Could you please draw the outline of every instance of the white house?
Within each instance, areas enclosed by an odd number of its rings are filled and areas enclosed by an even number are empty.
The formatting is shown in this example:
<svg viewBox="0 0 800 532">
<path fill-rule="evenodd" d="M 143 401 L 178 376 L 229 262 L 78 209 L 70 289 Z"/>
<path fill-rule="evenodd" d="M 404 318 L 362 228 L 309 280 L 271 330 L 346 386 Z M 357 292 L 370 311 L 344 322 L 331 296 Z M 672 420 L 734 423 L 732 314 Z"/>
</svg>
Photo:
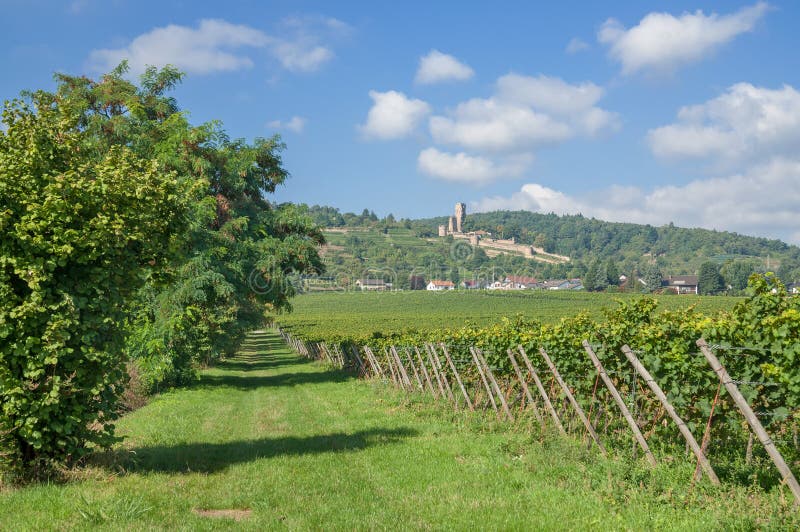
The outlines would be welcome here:
<svg viewBox="0 0 800 532">
<path fill-rule="evenodd" d="M 356 287 L 363 291 L 382 291 L 391 289 L 392 285 L 391 283 L 387 283 L 381 279 L 360 279 L 356 281 Z"/>
<path fill-rule="evenodd" d="M 453 282 L 445 280 L 431 280 L 428 284 L 426 288 L 429 291 L 435 291 L 452 290 L 456 287 Z"/>
<path fill-rule="evenodd" d="M 512 289 L 530 289 L 539 288 L 539 283 L 534 277 L 519 276 L 507 276 L 504 281 L 509 284 Z"/>
<path fill-rule="evenodd" d="M 571 288 L 569 280 L 563 279 L 561 280 L 551 280 L 545 281 L 542 285 L 543 288 L 549 290 L 566 290 Z"/>
</svg>

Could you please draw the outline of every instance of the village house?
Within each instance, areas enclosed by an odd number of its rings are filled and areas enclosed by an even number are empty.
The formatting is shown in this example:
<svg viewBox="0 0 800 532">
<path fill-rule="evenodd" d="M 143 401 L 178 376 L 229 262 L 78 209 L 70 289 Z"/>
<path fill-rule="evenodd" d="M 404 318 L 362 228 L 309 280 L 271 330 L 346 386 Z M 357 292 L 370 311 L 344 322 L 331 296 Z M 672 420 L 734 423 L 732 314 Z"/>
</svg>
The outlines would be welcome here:
<svg viewBox="0 0 800 532">
<path fill-rule="evenodd" d="M 486 288 L 486 282 L 479 280 L 465 280 L 460 283 L 460 287 L 468 290 L 474 290 L 479 289 Z"/>
<path fill-rule="evenodd" d="M 790 283 L 786 285 L 787 293 L 792 294 L 800 294 L 800 283 Z"/>
<path fill-rule="evenodd" d="M 572 279 L 569 279 L 568 282 L 569 283 L 567 289 L 572 290 L 582 290 L 584 289 L 582 281 L 580 278 L 576 278 Z"/>
<path fill-rule="evenodd" d="M 509 285 L 509 289 L 531 289 L 538 288 L 539 284 L 537 280 L 533 277 L 517 276 L 507 276 L 504 281 Z"/>
<path fill-rule="evenodd" d="M 442 280 L 431 280 L 428 284 L 426 288 L 429 291 L 435 291 L 454 290 L 455 286 L 452 281 Z"/>
<path fill-rule="evenodd" d="M 571 284 L 569 280 L 562 279 L 560 280 L 549 280 L 542 283 L 542 288 L 549 290 L 565 290 L 570 289 Z"/>
<path fill-rule="evenodd" d="M 363 291 L 382 291 L 391 289 L 392 285 L 391 283 L 388 283 L 380 279 L 358 279 L 355 284 L 357 288 Z"/>
<path fill-rule="evenodd" d="M 679 276 L 668 276 L 662 280 L 662 286 L 666 292 L 666 290 L 679 294 L 698 294 L 698 276 L 694 275 L 681 275 Z"/>
</svg>

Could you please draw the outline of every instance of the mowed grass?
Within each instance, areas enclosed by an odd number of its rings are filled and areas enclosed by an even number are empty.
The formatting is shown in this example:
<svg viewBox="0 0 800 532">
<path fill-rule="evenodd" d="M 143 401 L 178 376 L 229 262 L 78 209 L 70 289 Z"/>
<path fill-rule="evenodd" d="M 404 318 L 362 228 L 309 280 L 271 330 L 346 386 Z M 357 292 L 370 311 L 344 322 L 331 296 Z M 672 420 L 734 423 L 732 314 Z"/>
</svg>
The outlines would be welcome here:
<svg viewBox="0 0 800 532">
<path fill-rule="evenodd" d="M 121 419 L 118 431 L 127 438 L 115 453 L 97 456 L 68 483 L 33 486 L 0 492 L 0 530 L 101 529 L 114 530 L 177 529 L 181 530 L 248 529 L 691 529 L 748 528 L 764 526 L 793 528 L 799 525 L 787 494 L 761 494 L 741 487 L 716 490 L 703 482 L 690 489 L 691 465 L 663 465 L 653 471 L 630 459 L 604 459 L 580 442 L 544 434 L 523 419 L 513 427 L 485 415 L 454 412 L 421 397 L 409 397 L 378 382 L 359 381 L 322 365 L 297 358 L 272 331 L 252 335 L 238 357 L 204 373 L 200 385 L 162 395 L 145 407 Z"/>
<path fill-rule="evenodd" d="M 515 291 L 457 290 L 446 292 L 412 291 L 390 292 L 340 292 L 303 294 L 293 299 L 294 313 L 276 316 L 281 326 L 310 339 L 329 340 L 333 337 L 368 337 L 376 333 L 382 334 L 457 328 L 465 324 L 488 325 L 496 323 L 505 317 L 514 317 L 519 315 L 549 324 L 584 311 L 596 319 L 603 319 L 603 310 L 615 307 L 618 300 L 630 301 L 643 296 L 638 294 L 591 293 L 582 291 Z M 743 298 L 722 296 L 662 295 L 656 296 L 659 310 L 682 310 L 694 305 L 699 312 L 711 315 L 721 310 L 729 310 Z"/>
</svg>

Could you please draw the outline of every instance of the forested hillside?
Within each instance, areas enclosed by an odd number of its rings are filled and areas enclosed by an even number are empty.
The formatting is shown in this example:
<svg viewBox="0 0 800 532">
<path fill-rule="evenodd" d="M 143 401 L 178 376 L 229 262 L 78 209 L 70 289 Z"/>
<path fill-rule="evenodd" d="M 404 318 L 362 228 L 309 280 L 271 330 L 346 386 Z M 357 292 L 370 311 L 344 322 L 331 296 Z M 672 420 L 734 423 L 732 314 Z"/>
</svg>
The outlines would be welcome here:
<svg viewBox="0 0 800 532">
<path fill-rule="evenodd" d="M 482 269 L 495 268 L 512 273 L 548 278 L 584 277 L 595 267 L 626 275 L 644 275 L 654 267 L 664 275 L 698 275 L 703 264 L 711 262 L 717 266 L 728 285 L 743 287 L 750 272 L 775 271 L 785 283 L 800 281 L 800 248 L 777 240 L 696 228 L 681 228 L 671 224 L 659 227 L 628 223 L 607 222 L 578 215 L 561 216 L 520 211 L 504 211 L 470 214 L 466 217 L 465 231 L 487 231 L 499 238 L 513 238 L 520 243 L 534 245 L 548 252 L 569 256 L 572 260 L 566 264 L 543 264 L 513 256 L 490 258 L 477 248 L 466 254 L 467 259 L 451 257 L 452 239 L 436 237 L 438 225 L 447 223 L 446 216 L 416 220 L 396 219 L 391 213 L 381 220 L 368 208 L 360 214 L 344 213 L 333 207 L 313 206 L 307 208 L 310 216 L 323 227 L 346 229 L 328 240 L 336 245 L 328 254 L 328 275 L 333 276 L 347 271 L 354 275 L 357 269 L 388 268 L 408 274 L 415 268 L 448 278 L 453 270 L 460 270 L 457 277 L 462 278 Z M 408 279 L 398 279 L 402 285 Z"/>
</svg>

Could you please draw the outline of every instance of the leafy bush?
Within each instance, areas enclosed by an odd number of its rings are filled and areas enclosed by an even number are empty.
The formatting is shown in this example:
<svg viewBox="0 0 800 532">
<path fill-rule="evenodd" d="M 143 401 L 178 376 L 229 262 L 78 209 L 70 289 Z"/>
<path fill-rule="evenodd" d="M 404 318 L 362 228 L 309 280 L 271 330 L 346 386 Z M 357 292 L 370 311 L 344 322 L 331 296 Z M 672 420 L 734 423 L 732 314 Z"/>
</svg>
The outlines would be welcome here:
<svg viewBox="0 0 800 532">
<path fill-rule="evenodd" d="M 47 93 L 36 93 L 26 102 L 18 100 L 6 104 L 2 117 L 7 130 L 0 132 L 0 302 L 0 445 L 6 463 L 14 473 L 46 471 L 49 466 L 82 456 L 92 445 L 105 446 L 112 442 L 117 399 L 125 377 L 121 345 L 125 307 L 140 286 L 152 264 L 161 263 L 171 235 L 182 230 L 183 196 L 175 175 L 137 156 L 125 146 L 114 146 L 102 153 L 93 150 L 94 140 L 82 125 L 79 114 Z"/>
</svg>

